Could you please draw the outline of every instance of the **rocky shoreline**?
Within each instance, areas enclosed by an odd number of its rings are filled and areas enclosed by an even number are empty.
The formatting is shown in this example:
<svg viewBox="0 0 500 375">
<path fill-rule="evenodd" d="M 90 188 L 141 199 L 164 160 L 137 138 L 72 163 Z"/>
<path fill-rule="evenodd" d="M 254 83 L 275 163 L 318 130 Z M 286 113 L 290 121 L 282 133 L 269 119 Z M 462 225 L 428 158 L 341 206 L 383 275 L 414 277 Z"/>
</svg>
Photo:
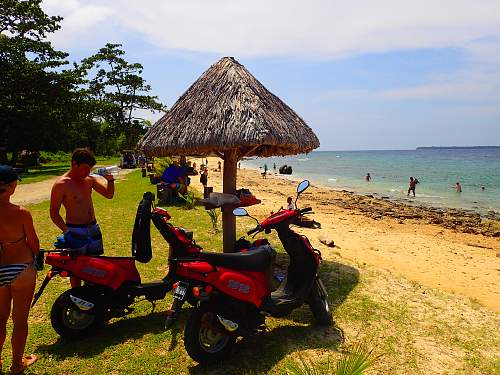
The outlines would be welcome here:
<svg viewBox="0 0 500 375">
<path fill-rule="evenodd" d="M 377 220 L 385 218 L 396 218 L 401 225 L 407 220 L 414 220 L 425 221 L 430 224 L 434 224 L 465 233 L 481 234 L 485 236 L 494 237 L 500 237 L 500 215 L 492 211 L 485 216 L 481 216 L 479 213 L 453 208 L 439 208 L 423 205 L 410 205 L 406 203 L 389 200 L 389 197 L 375 197 L 372 195 L 363 195 L 353 192 L 344 190 L 340 191 L 330 190 L 340 195 L 340 196 L 328 200 L 318 199 L 318 204 L 323 205 L 329 205 L 334 204 L 342 208 L 351 210 L 354 209 L 371 218 Z"/>
</svg>

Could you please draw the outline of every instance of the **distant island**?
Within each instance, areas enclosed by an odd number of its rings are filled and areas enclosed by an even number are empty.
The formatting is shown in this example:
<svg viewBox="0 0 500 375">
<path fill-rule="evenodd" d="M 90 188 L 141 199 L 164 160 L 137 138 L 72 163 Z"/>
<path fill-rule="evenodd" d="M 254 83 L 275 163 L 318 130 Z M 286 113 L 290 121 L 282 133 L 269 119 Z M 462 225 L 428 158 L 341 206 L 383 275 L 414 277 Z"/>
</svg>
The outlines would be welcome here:
<svg viewBox="0 0 500 375">
<path fill-rule="evenodd" d="M 427 147 L 419 147 L 415 148 L 418 150 L 425 149 L 495 149 L 500 148 L 500 146 L 431 146 Z"/>
</svg>

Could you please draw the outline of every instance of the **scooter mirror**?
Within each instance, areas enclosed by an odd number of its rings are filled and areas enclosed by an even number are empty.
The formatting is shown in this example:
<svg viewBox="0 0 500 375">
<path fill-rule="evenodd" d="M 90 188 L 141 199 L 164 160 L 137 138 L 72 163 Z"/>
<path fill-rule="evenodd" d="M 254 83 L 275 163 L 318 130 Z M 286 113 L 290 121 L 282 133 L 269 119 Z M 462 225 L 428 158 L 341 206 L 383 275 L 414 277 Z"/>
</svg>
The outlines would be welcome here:
<svg viewBox="0 0 500 375">
<path fill-rule="evenodd" d="M 298 185 L 297 190 L 297 194 L 300 194 L 304 191 L 310 186 L 310 182 L 308 180 L 304 180 Z"/>
<path fill-rule="evenodd" d="M 248 216 L 248 212 L 244 208 L 238 207 L 233 210 L 233 215 L 236 216 Z"/>
</svg>

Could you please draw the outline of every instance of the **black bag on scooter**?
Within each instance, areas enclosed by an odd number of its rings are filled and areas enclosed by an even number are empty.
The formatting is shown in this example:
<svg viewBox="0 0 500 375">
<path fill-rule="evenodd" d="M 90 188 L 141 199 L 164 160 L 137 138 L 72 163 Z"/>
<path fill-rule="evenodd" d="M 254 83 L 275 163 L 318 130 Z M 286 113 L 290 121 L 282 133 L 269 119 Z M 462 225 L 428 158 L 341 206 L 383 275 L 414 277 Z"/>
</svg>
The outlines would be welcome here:
<svg viewBox="0 0 500 375">
<path fill-rule="evenodd" d="M 150 232 L 151 211 L 152 203 L 156 197 L 150 192 L 145 192 L 143 198 L 139 204 L 136 215 L 132 236 L 132 256 L 138 261 L 142 263 L 148 263 L 152 258 L 152 252 Z"/>
</svg>

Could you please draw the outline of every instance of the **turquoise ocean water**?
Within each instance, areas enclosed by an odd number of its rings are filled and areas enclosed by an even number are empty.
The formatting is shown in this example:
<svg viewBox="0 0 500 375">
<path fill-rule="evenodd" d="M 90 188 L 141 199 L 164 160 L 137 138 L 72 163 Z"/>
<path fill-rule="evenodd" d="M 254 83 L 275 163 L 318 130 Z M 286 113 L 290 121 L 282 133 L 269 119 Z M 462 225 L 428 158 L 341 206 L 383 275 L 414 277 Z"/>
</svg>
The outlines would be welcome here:
<svg viewBox="0 0 500 375">
<path fill-rule="evenodd" d="M 319 151 L 292 157 L 257 158 L 243 161 L 242 166 L 256 169 L 267 163 L 269 171 L 273 173 L 273 164 L 276 163 L 276 171 L 284 164 L 293 166 L 292 179 L 307 179 L 316 184 L 339 190 L 347 190 L 363 194 L 375 194 L 375 196 L 387 196 L 395 200 L 402 200 L 411 204 L 426 204 L 438 207 L 447 207 L 468 209 L 485 214 L 489 211 L 500 212 L 500 147 L 496 148 L 455 149 L 426 149 L 391 151 Z M 409 176 L 417 177 L 420 182 L 416 189 L 416 198 L 406 198 Z M 463 193 L 457 193 L 454 188 L 456 181 L 461 182 Z M 367 183 L 364 179 L 366 173 L 370 173 L 372 181 Z M 484 186 L 485 190 L 480 189 Z"/>
</svg>

